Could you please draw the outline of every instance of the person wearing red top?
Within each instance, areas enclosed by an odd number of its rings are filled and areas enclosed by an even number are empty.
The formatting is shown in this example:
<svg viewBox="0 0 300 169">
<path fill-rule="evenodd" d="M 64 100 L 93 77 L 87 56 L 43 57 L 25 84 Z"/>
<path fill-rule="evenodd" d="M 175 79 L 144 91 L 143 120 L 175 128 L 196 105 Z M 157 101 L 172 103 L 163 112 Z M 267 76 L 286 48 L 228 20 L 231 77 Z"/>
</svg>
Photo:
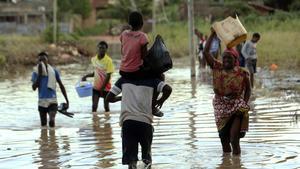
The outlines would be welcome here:
<svg viewBox="0 0 300 169">
<path fill-rule="evenodd" d="M 120 75 L 123 77 L 132 79 L 133 78 L 137 78 L 141 77 L 143 73 L 142 72 L 141 67 L 143 64 L 143 59 L 146 55 L 147 53 L 147 49 L 148 39 L 147 35 L 143 32 L 141 30 L 143 26 L 143 18 L 141 13 L 137 12 L 132 12 L 129 16 L 129 21 L 128 21 L 131 28 L 130 30 L 124 30 L 121 34 L 120 38 L 121 44 L 121 51 L 122 57 L 121 55 Z"/>
<path fill-rule="evenodd" d="M 133 80 L 151 78 L 157 78 L 164 81 L 164 75 L 160 74 L 158 75 L 143 69 L 143 60 L 147 54 L 147 46 L 149 42 L 148 39 L 147 34 L 141 31 L 143 24 L 143 17 L 140 12 L 134 11 L 129 14 L 128 23 L 131 28 L 127 29 L 122 32 L 120 37 L 121 45 L 121 60 L 120 69 L 119 73 L 123 78 Z M 153 115 L 160 117 L 164 114 L 156 107 L 157 98 L 158 96 L 157 92 L 154 93 L 152 105 L 153 109 Z"/>
</svg>

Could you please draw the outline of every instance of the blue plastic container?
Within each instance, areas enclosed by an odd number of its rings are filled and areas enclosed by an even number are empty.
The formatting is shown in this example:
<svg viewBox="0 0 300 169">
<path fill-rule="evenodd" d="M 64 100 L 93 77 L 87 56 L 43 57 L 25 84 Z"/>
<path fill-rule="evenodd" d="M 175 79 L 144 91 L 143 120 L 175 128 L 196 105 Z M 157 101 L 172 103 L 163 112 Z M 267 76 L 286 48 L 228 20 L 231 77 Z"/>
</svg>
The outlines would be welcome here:
<svg viewBox="0 0 300 169">
<path fill-rule="evenodd" d="M 92 93 L 93 87 L 92 83 L 88 82 L 78 82 L 75 87 L 78 95 L 80 97 L 87 97 L 92 96 Z"/>
</svg>

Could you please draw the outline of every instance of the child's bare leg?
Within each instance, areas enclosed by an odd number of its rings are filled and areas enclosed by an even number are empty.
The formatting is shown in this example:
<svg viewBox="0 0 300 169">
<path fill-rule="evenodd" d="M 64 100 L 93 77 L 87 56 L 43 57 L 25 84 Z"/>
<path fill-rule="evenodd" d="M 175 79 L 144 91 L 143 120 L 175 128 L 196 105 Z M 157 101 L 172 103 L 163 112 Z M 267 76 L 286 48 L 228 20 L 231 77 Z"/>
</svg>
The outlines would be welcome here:
<svg viewBox="0 0 300 169">
<path fill-rule="evenodd" d="M 230 142 L 233 150 L 233 154 L 236 155 L 240 154 L 241 153 L 240 146 L 240 135 L 241 119 L 239 117 L 235 117 L 232 124 L 230 131 Z"/>
<path fill-rule="evenodd" d="M 98 107 L 99 97 L 97 93 L 93 91 L 92 102 L 92 112 L 96 112 Z"/>
<path fill-rule="evenodd" d="M 50 112 L 49 113 L 49 126 L 51 127 L 55 127 L 55 121 L 56 111 L 52 111 Z"/>
<path fill-rule="evenodd" d="M 153 91 L 152 106 L 152 114 L 155 116 L 162 117 L 164 115 L 159 109 L 155 107 L 156 105 L 159 93 L 155 91 Z"/>
<path fill-rule="evenodd" d="M 105 96 L 109 93 L 107 91 L 103 91 L 102 94 L 102 96 L 101 96 L 103 99 L 103 103 L 105 111 L 105 112 L 109 112 L 110 110 L 109 106 L 109 102 L 107 102 L 105 98 L 107 97 Z"/>
<path fill-rule="evenodd" d="M 47 124 L 47 112 L 45 112 L 39 111 L 40 116 L 41 126 L 46 126 Z"/>
<path fill-rule="evenodd" d="M 254 86 L 254 74 L 252 73 L 250 73 L 250 82 L 252 89 Z"/>
<path fill-rule="evenodd" d="M 57 104 L 53 104 L 49 105 L 48 109 L 49 113 L 48 111 L 49 117 L 49 126 L 51 127 L 55 127 L 55 118 L 57 110 Z"/>
<path fill-rule="evenodd" d="M 152 105 L 152 114 L 156 116 L 161 117 L 164 115 L 159 109 L 155 107 L 156 105 L 159 94 L 158 92 L 154 90 L 153 92 Z M 165 77 L 164 74 L 160 74 L 157 78 L 163 81 L 165 81 Z"/>
</svg>

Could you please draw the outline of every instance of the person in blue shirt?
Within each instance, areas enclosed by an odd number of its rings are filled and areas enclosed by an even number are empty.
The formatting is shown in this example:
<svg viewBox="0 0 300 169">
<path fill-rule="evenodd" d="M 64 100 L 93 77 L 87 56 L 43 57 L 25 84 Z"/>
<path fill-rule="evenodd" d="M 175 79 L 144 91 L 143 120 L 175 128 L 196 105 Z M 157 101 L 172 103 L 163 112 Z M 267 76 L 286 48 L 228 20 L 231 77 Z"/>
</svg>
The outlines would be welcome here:
<svg viewBox="0 0 300 169">
<path fill-rule="evenodd" d="M 216 59 L 218 59 L 221 54 L 221 42 L 220 40 L 216 35 L 212 40 L 210 51 L 211 55 Z"/>
<path fill-rule="evenodd" d="M 58 83 L 62 93 L 66 101 L 66 108 L 68 108 L 69 104 L 69 102 L 65 88 L 61 81 L 60 76 L 57 70 L 51 66 L 48 62 L 48 55 L 46 52 L 42 52 L 38 54 L 39 62 L 35 69 L 36 70 L 32 73 L 32 77 L 31 81 L 33 82 L 32 87 L 34 91 L 38 88 L 38 109 L 40 116 L 41 126 L 47 126 L 47 113 L 49 116 L 49 126 L 51 127 L 55 127 L 55 117 L 57 110 L 57 104 L 56 87 L 56 83 Z"/>
</svg>

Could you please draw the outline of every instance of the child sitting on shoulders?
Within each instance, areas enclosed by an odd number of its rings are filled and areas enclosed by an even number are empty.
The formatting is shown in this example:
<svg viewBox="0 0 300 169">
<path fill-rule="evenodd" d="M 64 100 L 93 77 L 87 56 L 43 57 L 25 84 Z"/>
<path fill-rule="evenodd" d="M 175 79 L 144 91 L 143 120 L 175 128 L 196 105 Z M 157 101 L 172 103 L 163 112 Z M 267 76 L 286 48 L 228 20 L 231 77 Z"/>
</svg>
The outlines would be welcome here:
<svg viewBox="0 0 300 169">
<path fill-rule="evenodd" d="M 120 36 L 121 46 L 121 55 L 120 74 L 123 78 L 128 79 L 134 80 L 138 79 L 157 78 L 161 80 L 165 80 L 163 74 L 155 74 L 149 71 L 143 70 L 143 60 L 147 54 L 147 44 L 149 43 L 148 39 L 147 34 L 141 31 L 143 24 L 143 17 L 141 13 L 135 11 L 130 13 L 129 17 L 128 22 L 131 28 L 123 31 Z M 152 111 L 153 115 L 160 117 L 164 114 L 155 106 L 157 101 L 158 93 L 157 95 L 157 91 L 153 96 Z"/>
</svg>

